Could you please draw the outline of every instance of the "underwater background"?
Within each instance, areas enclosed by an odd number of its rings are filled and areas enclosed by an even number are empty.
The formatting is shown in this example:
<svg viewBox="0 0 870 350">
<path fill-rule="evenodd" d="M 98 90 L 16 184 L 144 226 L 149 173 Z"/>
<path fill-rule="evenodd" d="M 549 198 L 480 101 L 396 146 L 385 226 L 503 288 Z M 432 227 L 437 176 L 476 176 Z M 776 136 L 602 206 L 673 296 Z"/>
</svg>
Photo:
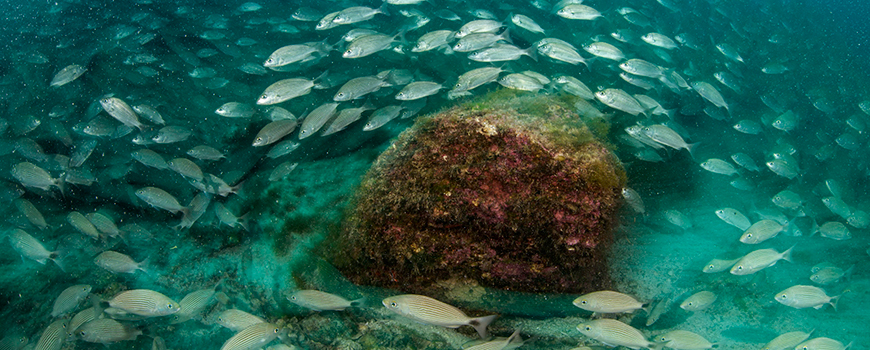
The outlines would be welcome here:
<svg viewBox="0 0 870 350">
<path fill-rule="evenodd" d="M 363 177 L 381 153 L 419 118 L 465 102 L 490 98 L 506 88 L 518 96 L 548 95 L 570 98 L 581 121 L 608 125 L 602 139 L 625 167 L 628 186 L 642 198 L 642 210 L 633 197 L 621 207 L 607 260 L 614 289 L 661 308 L 659 319 L 648 326 L 648 310 L 617 316 L 650 338 L 674 330 L 692 331 L 725 349 L 760 349 L 775 336 L 795 330 L 833 339 L 857 349 L 868 348 L 868 276 L 868 119 L 870 115 L 868 4 L 857 1 L 582 1 L 599 14 L 577 20 L 558 12 L 581 1 L 394 1 L 138 1 L 0 2 L 0 108 L 0 208 L 4 215 L 0 253 L 0 315 L 4 348 L 149 348 L 220 347 L 238 331 L 221 326 L 222 311 L 239 308 L 283 328 L 281 337 L 268 344 L 310 349 L 414 349 L 463 348 L 478 338 L 471 327 L 453 329 L 413 322 L 384 309 L 381 299 L 406 292 L 352 284 L 320 254 L 342 230 Z M 502 338 L 519 329 L 527 349 L 562 349 L 603 345 L 575 328 L 593 315 L 571 304 L 579 294 L 508 293 L 469 285 L 459 307 L 474 316 L 500 314 L 488 331 Z M 106 331 L 93 342 L 76 335 L 40 342 L 56 320 L 70 321 L 76 313 L 94 306 L 102 308 L 123 290 L 152 289 L 178 302 L 192 291 L 211 290 L 213 294 L 190 320 L 176 323 L 172 315 L 153 317 L 117 316 L 126 327 L 115 342 Z M 479 50 L 511 42 L 515 58 L 480 63 L 455 47 L 458 37 L 428 51 L 415 50 L 423 35 L 437 30 L 459 31 L 466 23 L 481 19 L 497 20 L 499 40 L 482 44 Z M 712 259 L 735 260 L 759 248 L 783 252 L 791 248 L 791 258 L 749 276 L 702 271 Z M 362 302 L 343 311 L 314 312 L 287 299 L 299 289 L 317 289 Z M 745 232 L 716 213 L 727 207 L 756 222 L 769 220 L 779 225 L 774 237 L 753 245 L 739 241 Z M 835 299 L 819 308 L 791 308 L 773 297 L 794 285 L 814 285 Z M 271 104 L 257 103 L 272 84 L 292 77 L 312 86 L 294 98 Z M 642 113 L 593 95 L 608 88 L 646 96 L 660 106 L 643 104 Z M 685 140 L 685 148 L 625 131 L 633 125 L 663 125 Z M 362 113 L 338 123 L 332 113 L 315 128 L 305 122 L 319 106 L 340 102 L 336 110 L 363 107 Z M 278 68 L 263 65 L 278 48 L 304 44 L 311 49 L 304 58 Z M 62 314 L 55 314 L 55 301 L 68 286 L 89 285 L 92 298 L 79 300 Z M 413 81 L 431 81 L 443 87 L 425 98 L 403 101 L 394 97 Z M 465 91 L 455 86 L 471 69 L 498 66 L 499 75 Z M 354 23 L 339 25 L 323 17 L 356 6 L 382 10 Z M 352 78 L 375 76 L 379 86 L 347 87 L 366 91 L 346 102 L 335 96 Z M 716 293 L 716 302 L 703 310 L 687 311 L 679 304 L 700 290 Z M 540 74 L 531 87 L 500 79 L 526 70 Z M 587 49 L 595 42 L 607 43 L 623 55 L 615 60 Z M 137 121 L 109 111 L 117 99 L 135 108 Z M 383 33 L 379 46 L 355 42 L 345 36 L 370 34 Z M 620 65 L 634 59 L 653 64 L 645 76 Z M 125 254 L 133 261 L 94 262 L 105 250 Z M 570 44 L 562 55 L 547 51 L 546 37 Z M 354 44 L 374 51 L 362 57 L 342 57 Z M 670 38 L 673 48 L 642 37 L 655 32 Z M 532 19 L 542 30 L 512 18 L 518 13 Z M 810 277 L 822 269 L 834 274 L 821 282 Z M 273 122 L 286 120 L 283 131 L 263 130 Z M 259 136 L 274 137 L 267 146 L 252 145 Z M 51 254 L 43 255 L 26 236 L 37 240 Z M 561 76 L 577 78 L 584 88 Z"/>
</svg>

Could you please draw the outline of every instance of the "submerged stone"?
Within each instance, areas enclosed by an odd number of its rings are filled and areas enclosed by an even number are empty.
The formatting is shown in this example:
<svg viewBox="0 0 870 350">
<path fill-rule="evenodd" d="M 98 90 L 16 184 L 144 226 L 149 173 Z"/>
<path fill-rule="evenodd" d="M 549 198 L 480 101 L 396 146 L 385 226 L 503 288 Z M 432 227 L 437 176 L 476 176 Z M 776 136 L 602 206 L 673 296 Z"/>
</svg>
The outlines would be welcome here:
<svg viewBox="0 0 870 350">
<path fill-rule="evenodd" d="M 333 263 L 354 283 L 396 289 L 405 292 L 449 297 L 451 290 L 463 285 L 526 292 L 574 293 L 606 288 L 610 285 L 605 258 L 625 182 L 625 173 L 619 161 L 571 109 L 571 97 L 557 98 L 501 90 L 470 103 L 419 119 L 380 156 L 365 177 L 355 197 L 350 216 L 331 254 Z"/>
</svg>

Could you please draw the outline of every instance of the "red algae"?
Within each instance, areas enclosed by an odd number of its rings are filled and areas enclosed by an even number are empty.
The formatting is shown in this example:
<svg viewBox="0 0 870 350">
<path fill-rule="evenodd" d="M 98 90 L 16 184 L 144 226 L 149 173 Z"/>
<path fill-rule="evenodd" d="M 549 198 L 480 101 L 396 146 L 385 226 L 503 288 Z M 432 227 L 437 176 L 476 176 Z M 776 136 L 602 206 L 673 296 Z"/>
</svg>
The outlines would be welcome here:
<svg viewBox="0 0 870 350">
<path fill-rule="evenodd" d="M 556 98 L 534 95 L 512 96 L 496 93 L 494 97 L 418 119 L 415 125 L 404 132 L 378 159 L 367 174 L 354 198 L 353 207 L 330 260 L 354 283 L 398 289 L 406 292 L 438 295 L 439 282 L 450 280 L 470 281 L 481 286 L 513 291 L 570 293 L 605 288 L 610 285 L 605 258 L 625 181 L 624 170 L 605 144 L 597 140 L 569 107 Z"/>
</svg>

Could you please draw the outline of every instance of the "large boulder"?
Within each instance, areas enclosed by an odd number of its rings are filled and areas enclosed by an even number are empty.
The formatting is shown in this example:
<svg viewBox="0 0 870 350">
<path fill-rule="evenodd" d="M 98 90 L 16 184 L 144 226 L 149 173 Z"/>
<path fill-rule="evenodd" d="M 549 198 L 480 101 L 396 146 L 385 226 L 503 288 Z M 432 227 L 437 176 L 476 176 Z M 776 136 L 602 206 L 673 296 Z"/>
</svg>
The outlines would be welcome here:
<svg viewBox="0 0 870 350">
<path fill-rule="evenodd" d="M 332 243 L 335 248 L 330 259 L 353 283 L 397 289 L 402 291 L 450 298 L 450 289 L 460 286 L 478 286 L 525 292 L 576 293 L 609 287 L 609 281 L 605 259 L 625 180 L 625 173 L 618 160 L 571 108 L 570 96 L 558 98 L 500 91 L 461 106 L 419 119 L 380 156 L 362 181 L 343 231 Z M 595 127 L 606 131 L 606 122 Z"/>
</svg>

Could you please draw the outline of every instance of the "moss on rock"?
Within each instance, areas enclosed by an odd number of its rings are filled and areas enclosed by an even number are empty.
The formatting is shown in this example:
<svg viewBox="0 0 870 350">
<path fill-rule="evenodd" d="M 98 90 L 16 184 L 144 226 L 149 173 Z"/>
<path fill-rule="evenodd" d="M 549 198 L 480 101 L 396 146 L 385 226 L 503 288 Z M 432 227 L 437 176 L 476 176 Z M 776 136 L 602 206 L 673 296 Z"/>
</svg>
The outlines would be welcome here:
<svg viewBox="0 0 870 350">
<path fill-rule="evenodd" d="M 475 281 L 479 286 L 526 292 L 578 292 L 610 286 L 605 258 L 625 176 L 624 170 L 605 144 L 598 141 L 565 101 L 551 97 L 501 91 L 434 115 L 420 118 L 381 155 L 366 175 L 355 197 L 352 210 L 330 260 L 354 282 L 432 295 L 445 295 L 439 286 L 448 280 Z"/>
</svg>

